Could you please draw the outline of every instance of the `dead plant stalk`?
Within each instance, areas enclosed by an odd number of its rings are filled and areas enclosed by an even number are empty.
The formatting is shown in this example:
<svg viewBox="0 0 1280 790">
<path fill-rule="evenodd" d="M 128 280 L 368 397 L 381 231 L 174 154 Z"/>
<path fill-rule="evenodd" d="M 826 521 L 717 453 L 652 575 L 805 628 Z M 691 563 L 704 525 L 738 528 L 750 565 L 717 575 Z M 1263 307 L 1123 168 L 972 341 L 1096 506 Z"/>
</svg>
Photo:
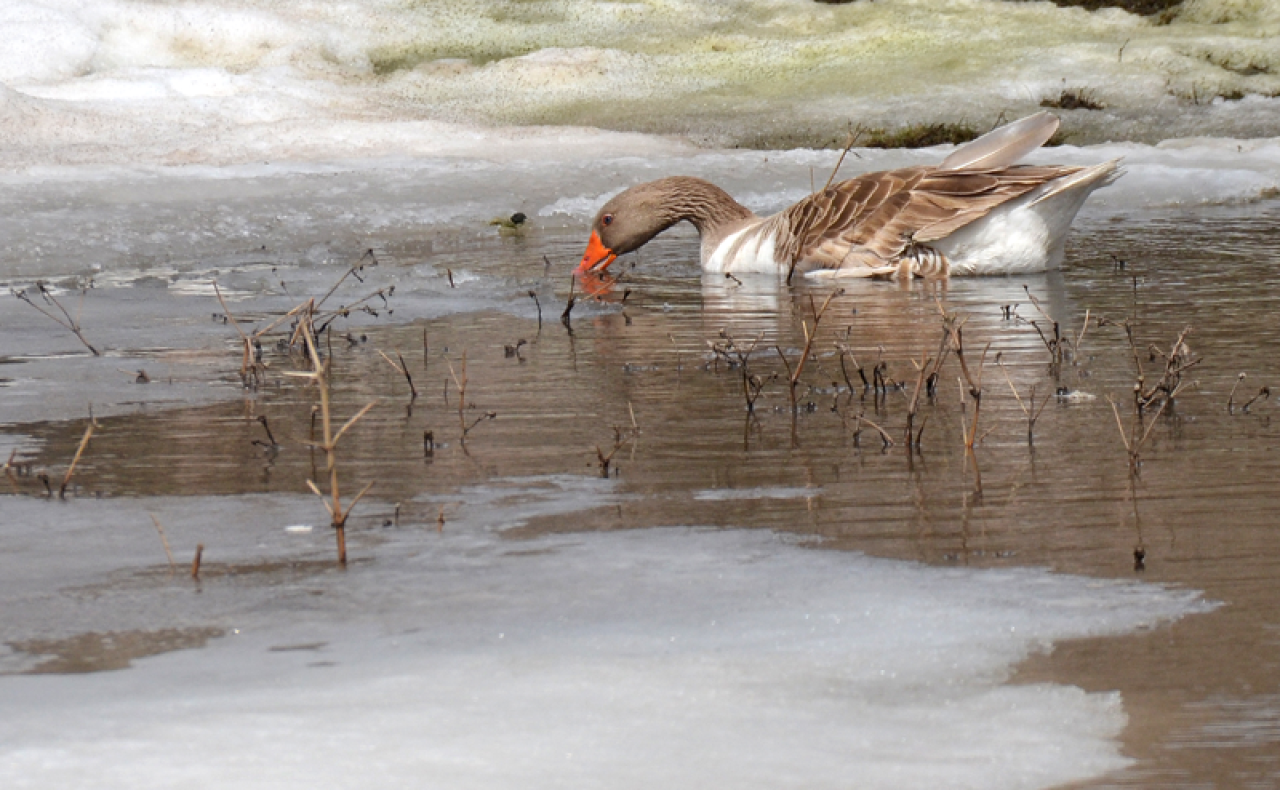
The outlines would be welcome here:
<svg viewBox="0 0 1280 790">
<path fill-rule="evenodd" d="M 302 320 L 303 328 L 302 334 L 312 365 L 311 372 L 293 372 L 288 375 L 308 379 L 316 384 L 320 395 L 320 412 L 323 442 L 318 445 L 326 454 L 326 469 L 329 475 L 329 498 L 325 495 L 311 478 L 307 480 L 308 487 L 319 497 L 331 517 L 331 523 L 336 532 L 339 563 L 345 566 L 347 561 L 345 534 L 346 521 L 356 505 L 370 489 L 374 482 L 367 483 L 344 509 L 341 500 L 336 452 L 337 444 L 344 434 L 375 405 L 378 401 L 368 403 L 336 431 L 332 430 L 328 367 L 320 358 L 316 348 L 314 330 L 310 318 L 306 317 Z"/>
<path fill-rule="evenodd" d="M 794 369 L 780 347 L 775 346 L 776 351 L 782 360 L 787 371 L 789 388 L 788 388 L 790 408 L 793 415 L 797 412 L 797 401 L 796 390 L 805 365 L 811 354 L 819 323 L 834 298 L 844 293 L 844 289 L 840 288 L 833 291 L 829 294 L 820 308 L 816 307 L 811 295 L 810 298 L 810 307 L 813 317 L 813 323 L 812 328 L 802 319 L 802 328 L 805 338 L 805 343 L 799 360 Z"/>
<path fill-rule="evenodd" d="M 1038 408 L 1035 403 L 1036 391 L 1035 383 L 1031 385 L 1029 394 L 1030 406 L 1023 401 L 1007 370 L 1000 359 L 1000 354 L 997 353 L 996 362 L 1005 376 L 1008 383 L 1020 407 L 1027 419 L 1027 440 L 1029 445 L 1034 444 L 1034 426 L 1050 399 L 1050 395 L 1046 395 Z"/>
<path fill-rule="evenodd" d="M 35 285 L 41 296 L 46 303 L 51 304 L 61 313 L 60 317 L 38 305 L 27 295 L 26 290 L 9 289 L 14 296 L 73 333 L 88 350 L 95 356 L 100 356 L 100 352 L 84 337 L 78 320 L 79 306 L 77 310 L 77 317 L 73 318 L 63 305 L 59 302 L 42 280 L 38 280 Z M 83 288 L 81 294 L 81 305 L 85 292 Z"/>
<path fill-rule="evenodd" d="M 418 397 L 418 393 L 403 357 L 401 353 L 396 348 L 396 353 L 398 361 L 393 360 L 384 352 L 380 350 L 378 352 L 391 366 L 404 376 L 411 392 L 411 401 Z"/>
<path fill-rule="evenodd" d="M 97 425 L 90 410 L 89 420 L 84 433 L 72 461 L 65 474 L 59 490 L 59 498 L 65 499 L 65 494 L 73 475 L 77 465 L 84 452 L 87 447 Z"/>
<path fill-rule="evenodd" d="M 926 353 L 922 352 L 921 362 L 916 365 L 918 372 L 917 380 L 908 407 L 905 431 L 905 442 L 909 451 L 914 446 L 919 447 L 918 439 L 913 440 L 913 422 L 918 409 L 920 393 L 925 388 L 926 378 L 931 360 Z M 921 424 L 921 434 L 923 431 L 923 424 Z"/>
</svg>

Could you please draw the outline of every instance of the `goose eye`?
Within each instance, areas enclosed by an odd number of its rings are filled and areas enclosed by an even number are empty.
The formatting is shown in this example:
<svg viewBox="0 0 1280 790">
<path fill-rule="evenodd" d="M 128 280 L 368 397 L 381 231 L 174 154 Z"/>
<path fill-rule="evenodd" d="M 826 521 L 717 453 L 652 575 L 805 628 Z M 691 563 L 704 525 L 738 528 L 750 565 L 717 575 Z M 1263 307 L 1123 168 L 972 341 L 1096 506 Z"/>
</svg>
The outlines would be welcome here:
<svg viewBox="0 0 1280 790">
<path fill-rule="evenodd" d="M 608 226 L 612 224 L 614 217 L 610 214 L 602 216 L 601 221 L 602 225 Z"/>
</svg>

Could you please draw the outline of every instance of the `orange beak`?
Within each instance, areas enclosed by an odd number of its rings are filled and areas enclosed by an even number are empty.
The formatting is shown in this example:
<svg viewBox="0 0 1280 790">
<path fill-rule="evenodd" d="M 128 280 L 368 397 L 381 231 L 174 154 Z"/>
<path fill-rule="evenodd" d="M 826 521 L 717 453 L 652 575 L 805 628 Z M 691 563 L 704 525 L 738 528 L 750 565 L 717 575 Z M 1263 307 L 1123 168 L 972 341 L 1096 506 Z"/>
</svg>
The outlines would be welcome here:
<svg viewBox="0 0 1280 790">
<path fill-rule="evenodd" d="M 593 273 L 602 273 L 617 257 L 616 253 L 604 246 L 597 232 L 593 230 L 590 237 L 589 242 L 579 266 L 576 271 L 578 274 Z"/>
</svg>

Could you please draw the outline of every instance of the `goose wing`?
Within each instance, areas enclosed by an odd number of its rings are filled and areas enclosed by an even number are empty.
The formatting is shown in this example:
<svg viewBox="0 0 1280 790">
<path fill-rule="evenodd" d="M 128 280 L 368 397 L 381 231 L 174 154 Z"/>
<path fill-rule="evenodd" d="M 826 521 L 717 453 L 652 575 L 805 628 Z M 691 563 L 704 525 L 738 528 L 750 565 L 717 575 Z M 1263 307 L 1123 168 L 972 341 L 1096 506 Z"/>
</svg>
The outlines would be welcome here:
<svg viewBox="0 0 1280 790">
<path fill-rule="evenodd" d="M 1043 166 L 1023 166 L 997 170 L 944 170 L 933 167 L 919 167 L 867 174 L 834 185 L 803 200 L 777 216 L 782 230 L 779 261 L 795 261 L 799 270 L 836 269 L 860 263 L 875 269 L 894 265 L 909 245 L 933 242 L 988 214 L 991 210 L 1050 181 L 1080 170 L 1075 167 Z"/>
<path fill-rule="evenodd" d="M 946 171 L 971 170 L 992 170 L 1013 166 L 1025 156 L 1045 144 L 1059 128 L 1060 120 L 1048 112 L 1040 112 L 996 129 L 962 146 L 943 160 L 938 169 Z"/>
</svg>

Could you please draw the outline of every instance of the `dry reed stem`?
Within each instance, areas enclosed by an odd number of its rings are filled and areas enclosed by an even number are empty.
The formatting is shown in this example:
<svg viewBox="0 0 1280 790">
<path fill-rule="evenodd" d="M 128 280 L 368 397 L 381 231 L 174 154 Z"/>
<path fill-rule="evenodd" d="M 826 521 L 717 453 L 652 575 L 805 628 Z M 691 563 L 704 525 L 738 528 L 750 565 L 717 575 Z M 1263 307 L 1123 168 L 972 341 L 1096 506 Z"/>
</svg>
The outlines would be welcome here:
<svg viewBox="0 0 1280 790">
<path fill-rule="evenodd" d="M 576 281 L 576 277 L 571 276 L 570 288 L 565 308 L 561 316 L 561 322 L 566 328 L 571 335 L 573 331 L 571 324 L 571 313 L 576 303 L 576 298 L 574 291 Z"/>
<path fill-rule="evenodd" d="M 385 307 L 389 307 L 388 296 L 394 295 L 395 285 L 380 288 L 355 301 L 332 310 L 315 312 L 314 317 L 324 321 L 317 331 L 324 332 L 335 318 L 341 316 L 345 317 L 358 308 L 362 308 L 367 312 L 376 317 L 378 315 L 377 311 L 365 305 L 375 298 L 381 298 Z"/>
<path fill-rule="evenodd" d="M 1270 397 L 1271 392 L 1268 386 L 1264 386 L 1259 391 L 1257 395 L 1256 395 L 1243 405 L 1242 410 L 1244 413 L 1248 414 L 1251 407 L 1254 403 L 1260 399 L 1266 399 Z"/>
<path fill-rule="evenodd" d="M 617 452 L 629 443 L 633 443 L 637 437 L 639 432 L 637 427 L 624 432 L 619 426 L 614 426 L 614 441 L 612 449 L 606 454 L 600 449 L 599 445 L 595 446 L 603 478 L 608 478 L 612 459 Z"/>
<path fill-rule="evenodd" d="M 455 371 L 450 360 L 446 356 L 445 360 L 458 393 L 458 412 L 459 424 L 462 436 L 464 442 L 468 429 L 465 418 L 466 398 L 466 389 L 468 381 L 467 366 L 467 355 L 464 349 L 460 362 L 461 376 Z"/>
<path fill-rule="evenodd" d="M 794 416 L 797 410 L 796 388 L 806 363 L 811 354 L 813 342 L 816 336 L 819 323 L 834 298 L 845 293 L 843 287 L 830 292 L 821 307 L 817 309 L 811 295 L 809 301 L 814 320 L 812 330 L 802 318 L 802 328 L 805 338 L 805 343 L 799 361 L 793 370 L 785 355 L 776 344 L 775 349 L 783 361 L 788 373 L 789 389 L 789 398 L 791 410 Z"/>
<path fill-rule="evenodd" d="M 90 410 L 89 421 L 72 461 L 65 474 L 60 487 L 59 493 L 59 497 L 65 499 L 65 494 L 73 475 L 77 465 L 89 442 L 94 432 L 96 423 Z"/>
<path fill-rule="evenodd" d="M 367 404 L 344 424 L 334 436 L 330 444 L 335 445 L 338 441 L 352 425 L 366 414 L 372 408 L 379 402 L 375 400 Z"/>
<path fill-rule="evenodd" d="M 1163 412 L 1172 400 L 1173 396 L 1163 400 L 1139 437 L 1138 430 L 1141 423 L 1141 412 L 1135 417 L 1131 430 L 1131 435 L 1127 435 L 1115 402 L 1108 394 L 1107 399 L 1110 404 L 1128 456 L 1130 475 L 1137 476 L 1141 463 L 1141 449 L 1146 442 Z"/>
<path fill-rule="evenodd" d="M 25 289 L 21 291 L 16 290 L 11 287 L 10 291 L 14 296 L 73 333 L 90 352 L 94 356 L 101 356 L 100 352 L 83 336 L 78 317 L 81 308 L 77 307 L 77 318 L 73 317 L 48 289 L 43 280 L 37 280 L 35 285 L 43 298 L 57 307 L 64 317 L 62 319 L 38 305 L 27 295 Z M 85 291 L 81 289 L 81 307 L 83 303 Z"/>
<path fill-rule="evenodd" d="M 764 338 L 764 331 L 760 332 L 750 346 L 744 349 L 738 346 L 732 337 L 722 329 L 720 333 L 724 340 L 722 345 L 706 341 L 715 355 L 717 363 L 720 357 L 724 357 L 731 368 L 736 364 L 741 374 L 742 388 L 748 414 L 754 414 L 754 405 L 766 384 L 775 377 L 776 373 L 768 379 L 752 374 L 749 367 L 750 358 Z"/>
<path fill-rule="evenodd" d="M 860 124 L 849 133 L 846 145 L 842 151 L 823 188 L 824 191 L 831 186 L 845 158 L 856 142 L 861 137 L 865 130 L 863 126 Z"/>
<path fill-rule="evenodd" d="M 858 414 L 855 419 L 860 423 L 864 423 L 876 430 L 881 437 L 883 443 L 886 448 L 894 445 L 895 443 L 887 431 L 876 423 L 866 418 L 863 414 Z"/>
<path fill-rule="evenodd" d="M 632 404 L 629 400 L 628 407 L 632 427 L 625 432 L 620 426 L 613 426 L 614 436 L 614 443 L 610 452 L 606 455 L 598 445 L 595 447 L 602 473 L 602 477 L 608 478 L 611 461 L 615 454 L 623 447 L 629 444 L 634 451 L 640 432 Z"/>
<path fill-rule="evenodd" d="M 239 335 L 242 341 L 243 351 L 241 374 L 242 380 L 245 380 L 251 365 L 253 357 L 251 340 L 229 309 L 221 293 L 218 283 L 215 279 L 212 283 L 218 300 L 223 309 L 223 312 Z"/>
<path fill-rule="evenodd" d="M 160 537 L 168 562 L 170 570 L 170 577 L 176 572 L 176 565 L 168 542 L 163 528 L 157 517 L 153 513 L 148 513 Z"/>
<path fill-rule="evenodd" d="M 1233 402 L 1235 393 L 1238 387 L 1248 375 L 1244 372 L 1238 373 L 1238 375 L 1230 391 L 1226 407 L 1227 411 L 1229 414 L 1233 413 L 1234 407 Z"/>
<path fill-rule="evenodd" d="M 345 524 L 352 510 L 374 483 L 367 484 L 344 509 L 341 501 L 336 454 L 336 444 L 345 433 L 378 402 L 374 401 L 365 406 L 345 423 L 335 434 L 332 429 L 332 422 L 327 371 L 327 365 L 321 361 L 315 343 L 313 327 L 309 317 L 303 320 L 304 327 L 303 336 L 313 368 L 309 373 L 294 372 L 289 375 L 310 379 L 317 384 L 321 396 L 320 411 L 323 443 L 318 446 L 325 451 L 330 483 L 330 491 L 328 501 L 313 480 L 307 479 L 307 485 L 321 500 L 329 514 L 336 534 L 339 564 L 345 566 L 347 562 L 345 535 Z"/>
<path fill-rule="evenodd" d="M 6 478 L 9 482 L 14 494 L 20 494 L 20 489 L 16 477 L 13 471 L 14 467 L 14 463 L 18 450 L 14 448 L 4 466 L 4 470 Z"/>
<path fill-rule="evenodd" d="M 1031 386 L 1029 397 L 1031 404 L 1030 409 L 1024 402 L 1001 360 L 1001 355 L 997 354 L 996 361 L 1007 381 L 1021 409 L 1028 420 L 1028 428 L 1027 432 L 1028 444 L 1033 444 L 1033 433 L 1035 424 L 1050 400 L 1050 395 L 1046 395 L 1039 408 L 1035 408 L 1035 384 Z"/>
<path fill-rule="evenodd" d="M 1080 350 L 1083 340 L 1088 328 L 1091 315 L 1091 308 L 1086 308 L 1083 325 L 1072 346 L 1073 362 L 1079 361 L 1080 356 Z"/>
<path fill-rule="evenodd" d="M 857 359 L 852 349 L 847 343 L 851 335 L 852 327 L 848 326 L 846 330 L 844 340 L 834 342 L 834 346 L 840 353 L 840 366 L 842 375 L 850 391 L 850 396 L 856 390 L 849 377 L 845 362 L 846 355 L 852 360 L 855 370 L 859 375 L 863 385 L 863 394 L 871 387 L 864 369 Z"/>
<path fill-rule="evenodd" d="M 830 186 L 834 179 L 847 154 L 861 135 L 861 127 L 857 127 L 856 134 L 851 131 L 846 145 L 831 172 L 824 186 L 824 191 Z M 806 206 L 807 212 L 795 234 L 797 238 L 802 238 L 817 217 L 817 213 L 812 204 Z M 798 245 L 790 260 L 785 283 L 790 285 L 799 262 L 800 256 L 803 250 L 803 245 Z M 811 198 L 819 193 L 814 187 L 812 180 L 812 169 L 811 172 Z"/>
<path fill-rule="evenodd" d="M 303 313 L 309 314 L 314 312 L 314 299 L 307 299 L 292 308 L 263 327 L 254 331 L 252 335 L 253 338 L 259 338 L 282 324 L 288 319 Z"/>
<path fill-rule="evenodd" d="M 1060 365 L 1065 359 L 1064 343 L 1059 322 L 1050 317 L 1042 307 L 1037 297 L 1031 293 L 1028 285 L 1023 285 L 1024 291 L 1039 314 L 1052 325 L 1053 339 L 1049 339 L 1039 325 L 1034 321 L 1027 321 L 1037 332 L 1050 354 L 1052 365 Z M 1070 343 L 1069 338 L 1065 342 Z"/>
<path fill-rule="evenodd" d="M 537 294 L 535 290 L 530 289 L 527 293 L 529 297 L 533 299 L 537 313 L 538 337 L 542 330 L 542 312 L 540 302 Z"/>
<path fill-rule="evenodd" d="M 351 276 L 356 275 L 356 279 L 360 279 L 356 273 L 364 268 L 364 260 L 367 258 L 373 260 L 373 265 L 377 265 L 377 259 L 372 249 L 368 249 L 355 264 L 353 264 L 319 301 L 315 302 L 315 308 L 320 307 L 329 297 L 333 295 L 346 279 Z"/>
<path fill-rule="evenodd" d="M 922 352 L 922 358 L 918 366 L 912 359 L 912 364 L 916 366 L 918 371 L 917 381 L 908 405 L 905 433 L 905 440 L 909 451 L 913 444 L 913 422 L 917 411 L 920 392 L 924 388 L 927 370 L 931 361 L 926 352 Z M 920 430 L 923 431 L 923 424 Z"/>
<path fill-rule="evenodd" d="M 960 383 L 962 391 L 967 383 L 968 392 L 974 403 L 973 422 L 972 429 L 965 427 L 965 445 L 971 451 L 977 438 L 982 394 L 982 384 L 981 380 L 986 357 L 991 343 L 986 344 L 979 361 L 976 379 L 970 371 L 964 352 L 962 332 L 964 320 L 957 316 L 947 314 L 944 318 L 944 326 L 951 339 L 951 348 L 960 363 L 963 379 Z M 967 406 L 962 392 L 961 402 L 962 408 L 962 424 L 963 426 Z"/>
</svg>

